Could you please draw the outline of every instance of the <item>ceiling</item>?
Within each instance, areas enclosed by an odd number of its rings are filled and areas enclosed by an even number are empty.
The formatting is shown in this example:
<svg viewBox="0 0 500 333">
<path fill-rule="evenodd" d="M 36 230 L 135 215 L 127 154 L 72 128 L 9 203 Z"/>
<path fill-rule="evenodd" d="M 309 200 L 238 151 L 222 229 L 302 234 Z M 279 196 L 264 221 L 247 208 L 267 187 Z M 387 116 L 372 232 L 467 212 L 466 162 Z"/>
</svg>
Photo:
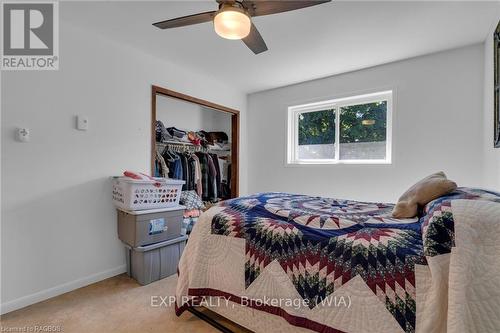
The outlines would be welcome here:
<svg viewBox="0 0 500 333">
<path fill-rule="evenodd" d="M 337 1 L 295 11 L 253 18 L 270 50 L 256 56 L 240 41 L 224 40 L 214 33 L 212 23 L 208 23 L 167 30 L 161 30 L 152 26 L 152 22 L 216 9 L 216 1 L 167 1 L 83 2 L 60 2 L 60 15 L 62 19 L 141 49 L 146 52 L 230 83 L 247 93 L 259 91 L 364 68 L 484 41 L 500 13 L 500 1 L 480 2 L 454 2 L 366 1 Z"/>
</svg>

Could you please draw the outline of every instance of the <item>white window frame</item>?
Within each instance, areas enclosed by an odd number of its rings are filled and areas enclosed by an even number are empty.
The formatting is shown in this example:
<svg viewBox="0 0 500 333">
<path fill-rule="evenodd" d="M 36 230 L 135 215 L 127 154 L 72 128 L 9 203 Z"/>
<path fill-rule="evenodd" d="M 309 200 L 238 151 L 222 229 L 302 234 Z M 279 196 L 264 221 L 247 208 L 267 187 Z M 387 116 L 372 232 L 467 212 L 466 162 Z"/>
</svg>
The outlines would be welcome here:
<svg viewBox="0 0 500 333">
<path fill-rule="evenodd" d="M 287 151 L 287 165 L 316 164 L 392 164 L 392 132 L 393 90 L 379 92 L 340 98 L 324 101 L 293 106 L 288 107 L 288 128 Z M 376 102 L 387 101 L 386 120 L 386 159 L 353 159 L 349 160 L 343 159 L 339 159 L 340 155 L 340 108 L 352 105 L 364 104 Z M 333 109 L 336 115 L 335 126 L 335 158 L 331 159 L 298 159 L 298 118 L 301 113 L 320 111 L 328 110 Z"/>
</svg>

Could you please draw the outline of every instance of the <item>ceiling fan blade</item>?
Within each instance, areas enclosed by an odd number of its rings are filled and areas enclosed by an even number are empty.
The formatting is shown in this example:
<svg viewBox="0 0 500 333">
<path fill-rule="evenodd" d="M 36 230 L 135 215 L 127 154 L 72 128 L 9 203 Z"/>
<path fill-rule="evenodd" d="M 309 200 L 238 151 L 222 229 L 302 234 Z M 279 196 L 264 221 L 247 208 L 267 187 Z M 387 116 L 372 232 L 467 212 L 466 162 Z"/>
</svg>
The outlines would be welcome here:
<svg viewBox="0 0 500 333">
<path fill-rule="evenodd" d="M 202 23 L 212 21 L 217 11 L 211 11 L 197 14 L 190 15 L 173 19 L 153 23 L 153 25 L 161 29 L 164 29 L 180 27 L 190 25 Z"/>
<path fill-rule="evenodd" d="M 257 16 L 268 15 L 283 12 L 290 11 L 326 3 L 332 0 L 273 0 L 269 1 L 251 0 L 243 0 L 243 4 L 249 12 L 251 16 Z"/>
<path fill-rule="evenodd" d="M 246 45 L 249 48 L 255 53 L 253 54 L 258 54 L 267 51 L 268 49 L 266 44 L 259 32 L 253 23 L 252 23 L 250 32 L 248 36 L 242 39 L 242 40 Z"/>
</svg>

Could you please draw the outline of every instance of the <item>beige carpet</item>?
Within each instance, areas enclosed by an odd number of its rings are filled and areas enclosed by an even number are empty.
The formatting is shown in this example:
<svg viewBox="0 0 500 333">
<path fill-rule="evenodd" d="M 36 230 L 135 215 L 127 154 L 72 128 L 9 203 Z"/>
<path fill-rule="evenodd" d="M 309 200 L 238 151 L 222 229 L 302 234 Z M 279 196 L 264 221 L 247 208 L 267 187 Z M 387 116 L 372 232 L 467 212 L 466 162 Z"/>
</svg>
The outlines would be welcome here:
<svg viewBox="0 0 500 333">
<path fill-rule="evenodd" d="M 4 315 L 0 317 L 0 325 L 6 333 L 8 328 L 16 328 L 50 325 L 59 326 L 63 332 L 83 332 L 87 333 L 114 332 L 160 332 L 164 333 L 173 332 L 220 332 L 207 323 L 199 319 L 187 311 L 178 318 L 174 312 L 174 307 L 151 307 L 151 296 L 167 296 L 174 295 L 177 277 L 175 275 L 142 287 L 135 281 L 129 278 L 126 274 L 117 276 L 59 296 Z M 234 332 L 241 332 L 241 330 L 233 326 Z"/>
</svg>

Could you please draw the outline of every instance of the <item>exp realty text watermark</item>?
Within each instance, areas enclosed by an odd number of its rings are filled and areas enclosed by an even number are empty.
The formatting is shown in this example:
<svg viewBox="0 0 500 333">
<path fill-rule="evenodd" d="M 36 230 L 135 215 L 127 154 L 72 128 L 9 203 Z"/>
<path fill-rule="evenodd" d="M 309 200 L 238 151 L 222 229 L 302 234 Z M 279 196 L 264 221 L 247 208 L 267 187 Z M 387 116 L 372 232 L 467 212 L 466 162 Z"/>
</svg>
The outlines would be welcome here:
<svg viewBox="0 0 500 333">
<path fill-rule="evenodd" d="M 222 306 L 229 307 L 229 306 L 234 307 L 239 305 L 243 306 L 256 308 L 269 306 L 283 308 L 289 307 L 290 308 L 297 309 L 309 307 L 311 301 L 307 299 L 297 298 L 274 298 L 272 297 L 252 298 L 244 296 L 238 297 L 238 301 L 234 302 L 229 298 L 221 296 L 217 297 L 196 297 L 184 296 L 180 298 L 180 305 L 185 304 L 189 304 L 193 306 L 218 307 Z M 323 298 L 319 298 L 313 303 L 326 307 L 340 307 L 351 308 L 351 298 L 348 296 L 340 296 L 334 296 Z M 151 307 L 169 307 L 176 304 L 176 296 L 157 296 L 151 296 Z"/>
<path fill-rule="evenodd" d="M 30 326 L 0 326 L 0 333 L 57 333 L 64 332 L 64 330 L 62 326 L 58 325 L 34 325 Z"/>
</svg>

